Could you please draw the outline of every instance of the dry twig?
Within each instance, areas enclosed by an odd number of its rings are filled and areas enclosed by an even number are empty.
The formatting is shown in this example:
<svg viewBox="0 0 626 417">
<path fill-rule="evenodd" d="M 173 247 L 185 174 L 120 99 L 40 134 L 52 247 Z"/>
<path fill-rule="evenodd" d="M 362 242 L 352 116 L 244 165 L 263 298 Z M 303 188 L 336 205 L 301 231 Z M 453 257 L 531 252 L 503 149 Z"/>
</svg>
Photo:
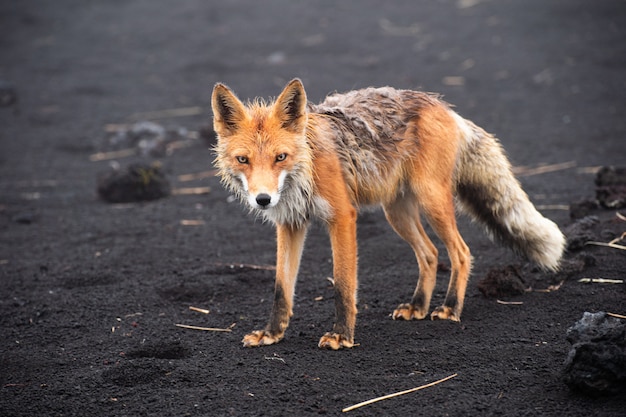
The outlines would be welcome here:
<svg viewBox="0 0 626 417">
<path fill-rule="evenodd" d="M 211 312 L 207 309 L 204 309 L 196 307 L 190 306 L 189 305 L 189 310 L 205 314 L 209 314 Z"/>
<path fill-rule="evenodd" d="M 135 148 L 127 148 L 129 149 L 124 149 L 116 151 L 104 152 L 100 152 L 90 155 L 89 160 L 95 162 L 114 159 L 127 157 L 135 155 L 137 151 Z"/>
<path fill-rule="evenodd" d="M 625 239 L 626 237 L 626 233 L 625 231 L 622 235 L 614 239 L 607 243 L 602 242 L 590 241 L 585 243 L 585 245 L 591 245 L 608 247 L 621 250 L 626 250 L 626 246 L 617 244 L 617 242 L 619 242 Z"/>
<path fill-rule="evenodd" d="M 553 172 L 567 169 L 572 168 L 576 166 L 576 161 L 570 161 L 566 162 L 547 165 L 543 165 L 533 168 L 523 166 L 517 167 L 513 167 L 513 171 L 516 175 L 521 176 L 530 176 Z"/>
<path fill-rule="evenodd" d="M 626 319 L 626 315 L 624 315 L 613 313 L 607 312 L 606 314 L 609 316 L 622 319 Z"/>
<path fill-rule="evenodd" d="M 578 282 L 583 283 L 595 283 L 614 284 L 623 284 L 625 280 L 617 279 L 616 279 L 594 278 L 582 278 L 578 280 Z"/>
<path fill-rule="evenodd" d="M 128 119 L 135 120 L 150 120 L 170 118 L 193 116 L 198 115 L 203 113 L 204 111 L 202 107 L 194 106 L 196 107 L 191 107 L 177 108 L 153 111 L 143 112 L 138 112 L 130 115 Z"/>
<path fill-rule="evenodd" d="M 234 325 L 232 325 L 228 328 L 214 328 L 195 326 L 191 325 L 179 324 L 175 324 L 175 326 L 182 328 L 196 330 L 204 331 L 219 332 L 232 332 L 232 327 L 234 327 Z"/>
<path fill-rule="evenodd" d="M 192 180 L 202 179 L 215 176 L 216 175 L 218 171 L 216 170 L 208 170 L 210 171 L 205 171 L 196 173 L 188 174 L 184 174 L 180 175 L 177 177 L 178 181 L 183 182 L 194 181 Z"/>
<path fill-rule="evenodd" d="M 589 167 L 581 167 L 577 169 L 577 173 L 582 174 L 591 174 L 595 175 L 602 167 L 603 166 L 591 166 Z"/>
<path fill-rule="evenodd" d="M 175 195 L 196 195 L 207 194 L 211 191 L 210 187 L 187 187 L 185 188 L 176 188 L 172 190 L 172 194 Z"/>
<path fill-rule="evenodd" d="M 502 301 L 498 299 L 495 301 L 499 304 L 508 305 L 523 305 L 523 302 L 519 301 L 512 301 L 508 302 L 506 301 Z"/>
<path fill-rule="evenodd" d="M 536 205 L 537 210 L 562 210 L 566 211 L 570 209 L 570 206 L 566 204 L 551 204 L 547 205 Z"/>
<path fill-rule="evenodd" d="M 557 284 L 548 286 L 548 288 L 546 289 L 538 289 L 532 291 L 536 292 L 540 292 L 547 293 L 559 290 L 563 284 L 564 284 L 565 280 L 563 280 Z"/>
<path fill-rule="evenodd" d="M 344 408 L 341 412 L 347 412 L 373 403 L 403 395 L 407 394 L 426 388 L 439 384 L 455 377 L 459 374 L 456 373 L 454 374 L 434 382 L 414 388 L 408 390 L 395 393 L 372 399 Z"/>
<path fill-rule="evenodd" d="M 182 226 L 202 226 L 206 224 L 207 223 L 203 220 L 183 219 L 179 221 Z"/>
<path fill-rule="evenodd" d="M 227 266 L 234 270 L 235 267 L 242 268 L 246 268 L 256 270 L 276 270 L 276 267 L 273 265 L 263 265 L 247 264 L 241 263 L 237 264 L 231 263 L 227 263 L 215 262 L 217 263 L 212 263 L 212 265 L 217 266 Z"/>
</svg>

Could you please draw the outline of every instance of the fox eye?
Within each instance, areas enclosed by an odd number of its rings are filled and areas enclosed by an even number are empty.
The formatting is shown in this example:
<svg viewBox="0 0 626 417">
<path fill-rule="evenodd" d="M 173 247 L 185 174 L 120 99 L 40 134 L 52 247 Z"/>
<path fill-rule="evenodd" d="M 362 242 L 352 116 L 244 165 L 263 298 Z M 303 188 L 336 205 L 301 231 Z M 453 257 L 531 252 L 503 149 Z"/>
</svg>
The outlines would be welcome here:
<svg viewBox="0 0 626 417">
<path fill-rule="evenodd" d="M 236 158 L 239 163 L 242 164 L 248 164 L 248 158 L 245 156 L 237 156 Z"/>
<path fill-rule="evenodd" d="M 287 155 L 286 153 L 281 153 L 276 156 L 276 160 L 277 162 L 284 161 L 286 159 Z"/>
</svg>

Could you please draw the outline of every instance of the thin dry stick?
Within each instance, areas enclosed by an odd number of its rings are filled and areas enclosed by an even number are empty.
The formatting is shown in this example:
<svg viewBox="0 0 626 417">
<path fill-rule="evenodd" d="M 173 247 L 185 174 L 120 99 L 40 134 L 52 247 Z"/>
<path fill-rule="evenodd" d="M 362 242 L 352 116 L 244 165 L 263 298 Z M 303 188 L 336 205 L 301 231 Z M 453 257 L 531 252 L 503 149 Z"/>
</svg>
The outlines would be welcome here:
<svg viewBox="0 0 626 417">
<path fill-rule="evenodd" d="M 194 181 L 192 180 L 202 179 L 215 176 L 217 174 L 217 170 L 208 170 L 210 171 L 205 171 L 197 173 L 188 174 L 184 174 L 180 175 L 177 177 L 178 181 L 183 182 Z"/>
<path fill-rule="evenodd" d="M 564 284 L 565 280 L 563 280 L 558 283 L 560 284 L 551 285 L 546 289 L 538 289 L 532 290 L 535 292 L 539 292 L 548 293 L 550 292 L 559 290 L 562 286 Z"/>
<path fill-rule="evenodd" d="M 192 139 L 187 139 L 183 140 L 179 140 L 170 142 L 166 145 L 166 149 L 168 153 L 172 152 L 177 149 L 181 149 L 187 147 L 189 147 L 196 143 L 196 140 Z"/>
<path fill-rule="evenodd" d="M 189 310 L 205 314 L 209 314 L 211 312 L 207 309 L 204 309 L 196 307 L 190 306 L 189 305 Z"/>
<path fill-rule="evenodd" d="M 125 149 L 117 151 L 105 152 L 101 152 L 94 154 L 90 155 L 89 159 L 94 162 L 127 157 L 132 156 L 136 154 L 136 148 L 128 148 L 130 149 Z"/>
<path fill-rule="evenodd" d="M 513 170 L 514 173 L 519 176 L 529 176 L 536 175 L 558 171 L 567 169 L 572 168 L 576 166 L 576 161 L 569 161 L 567 162 L 540 166 L 535 168 L 523 167 L 514 167 Z"/>
<path fill-rule="evenodd" d="M 615 284 L 623 284 L 625 280 L 617 279 L 616 279 L 594 278 L 582 278 L 578 280 L 578 282 L 583 283 L 596 283 Z"/>
<path fill-rule="evenodd" d="M 204 112 L 203 108 L 195 106 L 197 107 L 191 107 L 168 109 L 155 111 L 141 112 L 135 113 L 130 115 L 128 119 L 137 120 L 145 119 L 148 120 L 170 118 L 192 116 L 198 115 Z"/>
<path fill-rule="evenodd" d="M 202 331 L 223 332 L 232 332 L 232 328 L 214 328 L 195 326 L 191 325 L 179 324 L 175 324 L 175 326 L 187 329 L 198 330 Z"/>
<path fill-rule="evenodd" d="M 236 267 L 241 268 L 246 268 L 256 270 L 276 270 L 276 267 L 273 265 L 263 265 L 247 264 L 241 263 L 235 264 L 231 263 L 227 263 L 215 262 L 217 263 L 213 263 L 210 265 L 217 266 L 225 266 L 229 267 L 233 269 Z"/>
<path fill-rule="evenodd" d="M 172 190 L 172 194 L 175 195 L 194 195 L 207 194 L 211 191 L 210 187 L 190 187 L 188 188 L 176 188 Z"/>
<path fill-rule="evenodd" d="M 616 212 L 616 216 L 621 220 L 626 221 L 626 216 L 625 216 L 618 212 Z"/>
<path fill-rule="evenodd" d="M 626 246 L 616 244 L 615 242 L 623 240 L 621 236 L 619 239 L 615 239 L 612 241 L 608 243 L 591 241 L 585 243 L 585 245 L 592 245 L 599 246 L 608 247 L 620 250 L 626 250 Z"/>
<path fill-rule="evenodd" d="M 13 186 L 22 188 L 23 187 L 54 187 L 58 186 L 60 182 L 57 180 L 31 180 L 33 181 L 25 180 L 21 180 L 19 181 L 15 181 L 3 182 L 0 186 L 5 187 L 11 187 Z"/>
<path fill-rule="evenodd" d="M 183 219 L 179 221 L 182 226 L 201 226 L 205 225 L 206 222 L 203 220 Z"/>
<path fill-rule="evenodd" d="M 565 211 L 570 209 L 570 206 L 565 204 L 553 204 L 549 205 L 536 205 L 537 210 L 563 210 Z"/>
<path fill-rule="evenodd" d="M 456 373 L 447 377 L 431 383 L 414 388 L 405 391 L 399 392 L 376 398 L 366 401 L 344 408 L 341 412 L 347 412 L 373 403 L 403 395 L 407 394 L 426 388 L 439 384 L 455 377 L 459 374 Z"/>
<path fill-rule="evenodd" d="M 619 237 L 614 239 L 610 242 L 608 242 L 612 244 L 625 239 L 626 237 L 626 232 L 625 232 Z"/>
<path fill-rule="evenodd" d="M 581 167 L 577 169 L 577 172 L 581 174 L 595 174 L 603 167 L 601 166 L 593 166 L 589 167 Z"/>
<path fill-rule="evenodd" d="M 128 129 L 129 125 L 127 124 L 117 124 L 109 123 L 111 124 L 106 124 L 103 129 L 106 133 L 116 133 L 119 131 Z"/>
<path fill-rule="evenodd" d="M 506 301 L 502 301 L 498 299 L 495 301 L 499 304 L 508 305 L 523 305 L 523 302 L 519 301 L 512 301 L 508 302 Z"/>
<path fill-rule="evenodd" d="M 624 315 L 613 313 L 607 312 L 606 314 L 613 317 L 622 319 L 626 319 L 626 316 Z"/>
</svg>

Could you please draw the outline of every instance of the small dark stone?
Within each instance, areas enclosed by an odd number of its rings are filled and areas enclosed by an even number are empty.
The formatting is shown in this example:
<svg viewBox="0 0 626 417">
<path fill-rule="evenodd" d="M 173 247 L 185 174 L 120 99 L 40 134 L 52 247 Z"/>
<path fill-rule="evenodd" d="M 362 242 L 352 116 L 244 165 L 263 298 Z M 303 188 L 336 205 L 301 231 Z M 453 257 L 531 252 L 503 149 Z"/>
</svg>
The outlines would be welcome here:
<svg viewBox="0 0 626 417">
<path fill-rule="evenodd" d="M 164 174 L 156 164 L 151 165 L 141 164 L 133 164 L 122 170 L 114 170 L 101 175 L 98 179 L 97 190 L 100 197 L 105 201 L 112 203 L 118 203 L 148 201 L 158 199 L 169 195 L 171 188 L 169 182 Z"/>
<path fill-rule="evenodd" d="M 483 279 L 476 285 L 483 295 L 489 298 L 498 298 L 509 297 L 524 294 L 526 290 L 526 287 L 523 280 L 516 267 L 510 265 L 502 269 L 491 269 Z"/>
<path fill-rule="evenodd" d="M 626 168 L 618 168 L 610 166 L 612 167 L 602 167 L 598 172 L 595 179 L 596 189 L 596 198 L 598 202 L 602 207 L 610 209 L 618 209 L 626 207 Z"/>
<path fill-rule="evenodd" d="M 570 204 L 570 218 L 574 220 L 577 219 L 583 218 L 590 215 L 595 211 L 599 209 L 598 202 L 594 200 L 585 199 L 574 203 Z"/>
<path fill-rule="evenodd" d="M 0 80 L 0 107 L 8 107 L 13 105 L 17 103 L 18 98 L 17 93 L 13 85 L 10 84 L 5 81 Z"/>
<path fill-rule="evenodd" d="M 25 225 L 29 225 L 35 222 L 36 220 L 36 216 L 34 213 L 30 212 L 22 212 L 24 213 L 19 213 L 13 216 L 12 220 L 16 223 Z"/>
<path fill-rule="evenodd" d="M 567 340 L 573 345 L 566 360 L 563 376 L 564 382 L 572 389 L 591 396 L 614 394 L 626 391 L 626 323 L 603 312 L 593 313 L 585 312 L 580 320 L 567 330 Z"/>
<path fill-rule="evenodd" d="M 626 168 L 620 167 L 606 166 L 601 168 L 596 174 L 595 182 L 596 186 L 601 187 L 607 186 L 622 185 L 626 185 Z"/>
<path fill-rule="evenodd" d="M 600 221 L 597 216 L 586 216 L 567 227 L 563 231 L 567 239 L 567 250 L 572 251 L 577 251 L 583 249 L 586 243 L 590 241 L 597 240 L 597 237 L 593 229 Z"/>
</svg>

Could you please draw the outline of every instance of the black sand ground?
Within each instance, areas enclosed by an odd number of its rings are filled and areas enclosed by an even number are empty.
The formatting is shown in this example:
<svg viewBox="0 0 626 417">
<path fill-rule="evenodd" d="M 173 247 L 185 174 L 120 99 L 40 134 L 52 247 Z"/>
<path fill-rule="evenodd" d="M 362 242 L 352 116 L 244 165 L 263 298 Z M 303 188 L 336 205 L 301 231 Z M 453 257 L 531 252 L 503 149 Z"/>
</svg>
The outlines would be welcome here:
<svg viewBox="0 0 626 417">
<path fill-rule="evenodd" d="M 384 85 L 441 92 L 464 115 L 500 137 L 514 164 L 521 167 L 560 164 L 544 173 L 520 170 L 520 181 L 542 212 L 564 228 L 571 224 L 567 204 L 594 197 L 593 166 L 624 165 L 626 153 L 626 2 L 615 0 L 463 0 L 380 2 L 184 1 L 5 1 L 0 4 L 0 226 L 0 416 L 338 415 L 344 407 L 373 397 L 418 386 L 458 372 L 458 377 L 428 389 L 349 412 L 369 416 L 443 415 L 624 416 L 626 394 L 592 399 L 570 391 L 560 378 L 569 347 L 564 333 L 585 311 L 626 313 L 625 285 L 578 283 L 579 278 L 625 279 L 626 259 L 623 251 L 589 245 L 582 250 L 594 261 L 557 276 L 539 274 L 520 259 L 489 241 L 478 228 L 462 220 L 462 232 L 476 259 L 462 322 L 393 322 L 389 315 L 396 305 L 409 299 L 418 274 L 410 248 L 396 236 L 378 211 L 362 213 L 359 223 L 360 283 L 357 349 L 335 352 L 317 350 L 317 339 L 331 327 L 333 312 L 330 253 L 323 227 L 311 229 L 300 275 L 294 319 L 283 343 L 260 349 L 244 349 L 239 342 L 246 332 L 265 325 L 273 289 L 274 237 L 272 227 L 250 219 L 211 176 L 189 181 L 181 175 L 210 171 L 212 156 L 206 139 L 191 139 L 161 158 L 134 156 L 92 161 L 93 153 L 120 149 L 107 141 L 106 127 L 151 117 L 164 126 L 196 131 L 210 120 L 210 90 L 216 81 L 226 82 L 242 97 L 276 95 L 288 79 L 299 76 L 316 102 L 330 91 Z M 96 177 L 113 163 L 152 162 L 158 158 L 173 187 L 211 187 L 209 194 L 175 195 L 154 202 L 111 205 L 96 198 Z M 517 265 L 525 285 L 537 290 L 564 283 L 550 292 L 534 291 L 506 299 L 522 304 L 501 304 L 480 294 L 476 284 L 494 268 L 503 269 Z M 599 211 L 600 222 L 593 226 L 596 239 L 607 242 L 626 230 L 613 211 Z M 230 333 L 202 332 L 175 327 L 177 323 L 224 328 L 234 325 Z M 190 116 L 140 115 L 136 113 L 192 107 Z M 447 283 L 446 272 L 440 272 L 434 303 L 442 302 Z M 211 310 L 208 315 L 189 310 L 189 305 Z"/>
</svg>

